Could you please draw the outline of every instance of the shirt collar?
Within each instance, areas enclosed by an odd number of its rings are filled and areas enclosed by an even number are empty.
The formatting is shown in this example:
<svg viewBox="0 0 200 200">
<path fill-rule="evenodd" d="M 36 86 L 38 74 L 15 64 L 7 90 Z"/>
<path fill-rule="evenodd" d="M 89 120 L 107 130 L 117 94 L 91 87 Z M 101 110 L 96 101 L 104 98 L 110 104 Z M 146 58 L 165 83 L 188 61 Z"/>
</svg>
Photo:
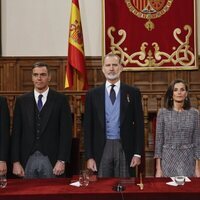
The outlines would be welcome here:
<svg viewBox="0 0 200 200">
<path fill-rule="evenodd" d="M 114 88 L 116 95 L 116 97 L 120 89 L 120 80 L 118 81 L 115 83 L 114 82 L 115 87 Z M 108 81 L 106 81 L 106 85 L 105 83 L 106 87 L 106 89 L 108 93 L 109 94 L 110 94 L 111 86 L 112 85 L 114 85 Z"/>
<path fill-rule="evenodd" d="M 106 81 L 106 88 L 109 88 L 112 84 L 113 86 L 113 84 L 108 81 Z M 120 80 L 118 81 L 114 84 L 117 88 L 120 88 Z"/>
<path fill-rule="evenodd" d="M 44 99 L 47 99 L 47 96 L 49 91 L 49 87 L 48 86 L 47 90 L 46 90 L 42 93 L 37 92 L 34 88 L 34 95 L 36 100 L 37 100 L 39 95 L 42 94 Z"/>
</svg>

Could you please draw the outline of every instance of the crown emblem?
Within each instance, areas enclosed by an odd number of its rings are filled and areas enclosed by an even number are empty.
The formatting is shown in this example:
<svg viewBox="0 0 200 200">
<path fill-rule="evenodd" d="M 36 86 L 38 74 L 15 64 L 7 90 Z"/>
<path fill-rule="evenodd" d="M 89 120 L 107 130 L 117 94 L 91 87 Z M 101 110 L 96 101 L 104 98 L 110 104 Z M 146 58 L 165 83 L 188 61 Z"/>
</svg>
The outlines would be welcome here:
<svg viewBox="0 0 200 200">
<path fill-rule="evenodd" d="M 144 25 L 147 30 L 150 31 L 154 29 L 155 27 L 154 22 L 153 24 L 152 19 L 155 19 L 160 17 L 166 13 L 170 8 L 173 2 L 173 0 L 125 0 L 125 2 L 130 12 L 134 14 L 136 16 L 140 18 L 146 19 L 147 21 Z"/>
</svg>

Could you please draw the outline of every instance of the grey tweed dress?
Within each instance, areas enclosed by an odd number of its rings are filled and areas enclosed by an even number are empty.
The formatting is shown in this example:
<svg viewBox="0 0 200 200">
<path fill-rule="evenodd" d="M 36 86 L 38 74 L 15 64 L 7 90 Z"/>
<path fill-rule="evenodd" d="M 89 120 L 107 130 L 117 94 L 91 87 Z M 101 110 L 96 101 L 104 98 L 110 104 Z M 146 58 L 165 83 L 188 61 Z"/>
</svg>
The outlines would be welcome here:
<svg viewBox="0 0 200 200">
<path fill-rule="evenodd" d="M 161 158 L 161 166 L 163 173 L 163 177 L 169 177 L 173 176 L 182 175 L 190 177 L 194 176 L 195 168 L 195 160 L 200 158 L 200 118 L 199 111 L 194 108 L 187 110 L 183 110 L 182 112 L 178 112 L 174 110 L 170 110 L 163 108 L 159 110 L 157 115 L 156 130 L 155 149 L 155 153 L 154 158 Z"/>
</svg>

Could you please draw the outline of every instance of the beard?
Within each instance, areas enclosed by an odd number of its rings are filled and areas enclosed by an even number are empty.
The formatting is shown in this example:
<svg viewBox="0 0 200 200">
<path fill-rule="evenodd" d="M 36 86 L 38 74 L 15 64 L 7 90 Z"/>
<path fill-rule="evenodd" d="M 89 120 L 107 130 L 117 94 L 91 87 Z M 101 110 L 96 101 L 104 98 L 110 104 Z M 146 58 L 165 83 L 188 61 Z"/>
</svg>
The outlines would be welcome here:
<svg viewBox="0 0 200 200">
<path fill-rule="evenodd" d="M 105 76 L 107 80 L 111 80 L 112 81 L 120 78 L 120 73 L 122 72 L 117 72 L 119 73 L 110 73 L 105 75 Z"/>
</svg>

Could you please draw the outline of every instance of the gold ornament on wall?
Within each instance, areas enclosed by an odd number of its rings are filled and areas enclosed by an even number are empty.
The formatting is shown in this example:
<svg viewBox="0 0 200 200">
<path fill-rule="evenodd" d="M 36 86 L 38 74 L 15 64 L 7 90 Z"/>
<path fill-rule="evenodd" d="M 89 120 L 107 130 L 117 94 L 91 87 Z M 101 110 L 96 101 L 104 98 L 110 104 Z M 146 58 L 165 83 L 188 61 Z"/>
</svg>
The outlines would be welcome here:
<svg viewBox="0 0 200 200">
<path fill-rule="evenodd" d="M 173 2 L 173 0 L 142 0 L 144 1 L 138 0 L 125 0 L 125 2 L 130 12 L 132 13 L 139 18 L 142 18 L 147 20 L 148 21 L 144 24 L 145 28 L 149 31 L 152 31 L 155 27 L 155 25 L 152 20 L 153 19 L 159 18 L 167 12 L 170 8 Z"/>
<path fill-rule="evenodd" d="M 138 70 L 142 67 L 149 67 L 147 68 L 156 67 L 163 67 L 163 65 L 170 62 L 174 64 L 174 65 L 178 64 L 186 68 L 186 66 L 190 66 L 195 61 L 195 57 L 194 53 L 190 50 L 190 38 L 192 34 L 192 28 L 190 25 L 186 25 L 185 24 L 184 29 L 186 33 L 184 36 L 184 40 L 183 40 L 178 36 L 183 32 L 182 29 L 177 27 L 173 32 L 173 37 L 175 41 L 180 45 L 176 46 L 172 46 L 171 48 L 172 50 L 171 54 L 168 53 L 161 50 L 159 45 L 156 41 L 151 44 L 145 41 L 141 43 L 139 51 L 133 52 L 130 56 L 127 52 L 128 48 L 126 47 L 122 47 L 122 45 L 126 39 L 127 35 L 126 31 L 122 29 L 118 30 L 118 34 L 121 38 L 120 37 L 119 41 L 115 41 L 113 34 L 116 30 L 115 27 L 112 26 L 108 28 L 107 33 L 110 40 L 110 48 L 112 53 L 117 54 L 121 57 L 122 64 L 126 67 L 129 64 L 134 64 L 139 65 Z M 147 51 L 147 47 L 149 48 L 148 53 Z"/>
</svg>

